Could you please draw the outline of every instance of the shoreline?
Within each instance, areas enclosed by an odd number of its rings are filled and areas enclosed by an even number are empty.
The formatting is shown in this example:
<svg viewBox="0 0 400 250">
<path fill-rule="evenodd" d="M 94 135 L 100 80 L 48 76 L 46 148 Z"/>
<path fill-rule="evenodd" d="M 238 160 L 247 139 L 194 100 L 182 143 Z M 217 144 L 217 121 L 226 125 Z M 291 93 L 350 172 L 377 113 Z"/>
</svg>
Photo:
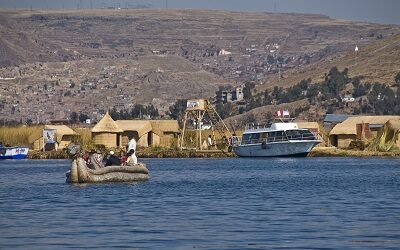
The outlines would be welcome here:
<svg viewBox="0 0 400 250">
<path fill-rule="evenodd" d="M 151 150 L 147 149 L 142 151 L 138 151 L 138 158 L 236 158 L 235 154 L 231 152 L 219 150 L 205 151 L 207 150 L 197 151 L 194 150 L 182 151 L 170 149 L 160 150 Z M 362 158 L 375 157 L 400 157 L 400 151 L 390 152 L 361 151 L 353 150 L 347 150 L 339 149 L 331 147 L 316 147 L 311 151 L 307 157 L 358 157 Z M 41 151 L 34 151 L 29 151 L 27 159 L 69 159 L 68 154 L 64 151 L 49 151 L 45 152 Z"/>
</svg>

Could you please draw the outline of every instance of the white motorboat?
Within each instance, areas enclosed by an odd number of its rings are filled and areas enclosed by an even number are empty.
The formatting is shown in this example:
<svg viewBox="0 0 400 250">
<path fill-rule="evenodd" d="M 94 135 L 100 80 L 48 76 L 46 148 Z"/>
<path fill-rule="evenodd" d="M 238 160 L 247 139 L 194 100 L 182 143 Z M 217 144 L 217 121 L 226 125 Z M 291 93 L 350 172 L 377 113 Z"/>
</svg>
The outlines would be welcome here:
<svg viewBox="0 0 400 250">
<path fill-rule="evenodd" d="M 291 157 L 302 156 L 306 156 L 315 146 L 321 142 L 318 138 L 307 129 L 300 129 L 297 124 L 293 120 L 292 118 L 276 118 L 272 123 L 265 125 L 256 125 L 252 124 L 247 126 L 243 134 L 242 138 L 233 138 L 232 141 L 233 150 L 239 157 L 280 157 L 287 156 Z"/>
</svg>

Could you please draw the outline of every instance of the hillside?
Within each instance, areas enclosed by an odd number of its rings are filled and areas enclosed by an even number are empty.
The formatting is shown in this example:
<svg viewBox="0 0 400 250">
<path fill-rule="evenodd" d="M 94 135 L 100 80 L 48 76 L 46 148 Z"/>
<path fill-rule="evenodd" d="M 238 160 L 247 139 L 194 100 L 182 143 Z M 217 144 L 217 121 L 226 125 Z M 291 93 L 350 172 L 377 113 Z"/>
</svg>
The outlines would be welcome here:
<svg viewBox="0 0 400 250">
<path fill-rule="evenodd" d="M 304 72 L 311 65 L 327 64 L 347 51 L 352 51 L 356 42 L 361 49 L 358 63 L 361 72 L 369 68 L 361 66 L 364 50 L 369 45 L 400 33 L 400 26 L 335 20 L 326 16 L 309 14 L 290 14 L 238 12 L 199 10 L 146 9 L 40 10 L 0 9 L 0 119 L 44 121 L 52 119 L 67 119 L 72 112 L 83 112 L 95 120 L 109 108 L 129 109 L 136 103 L 152 103 L 164 114 L 170 104 L 181 98 L 212 98 L 219 86 L 240 85 L 250 81 L 262 82 L 267 79 L 263 86 L 273 86 L 276 73 L 280 70 L 285 77 L 279 84 L 290 86 L 296 78 L 289 79 L 289 71 L 301 68 Z M 389 41 L 387 50 L 393 47 Z"/>
<path fill-rule="evenodd" d="M 395 76 L 400 70 L 400 35 L 395 35 L 388 38 L 366 46 L 364 47 L 358 46 L 359 50 L 357 54 L 355 53 L 354 48 L 342 55 L 333 56 L 321 61 L 286 71 L 282 76 L 279 82 L 277 73 L 266 78 L 264 84 L 257 86 L 257 91 L 261 91 L 272 88 L 274 86 L 289 87 L 299 82 L 303 79 L 311 78 L 313 83 L 319 82 L 323 80 L 326 74 L 331 68 L 336 66 L 341 70 L 348 68 L 350 77 L 362 77 L 362 82 L 379 82 L 393 85 Z"/>
<path fill-rule="evenodd" d="M 94 60 L 80 60 L 63 63 L 59 62 L 24 64 L 17 68 L 9 69 L 0 69 L 0 75 L 18 75 L 16 79 L 0 79 L 0 87 L 2 91 L 3 102 L 10 103 L 11 108 L 6 106 L 2 111 L 4 115 L 14 115 L 24 119 L 41 118 L 48 117 L 48 119 L 65 119 L 72 112 L 90 114 L 92 118 L 100 118 L 103 112 L 114 107 L 121 109 L 131 109 L 135 103 L 151 103 L 164 111 L 162 107 L 168 108 L 180 95 L 189 98 L 205 98 L 214 94 L 219 85 L 227 83 L 220 77 L 205 71 L 189 61 L 180 57 L 169 55 L 167 56 L 146 56 L 140 57 L 135 60 L 118 59 Z"/>
<path fill-rule="evenodd" d="M 256 86 L 253 90 L 253 98 L 260 98 L 266 89 L 270 94 L 277 87 L 281 88 L 282 95 L 288 95 L 286 91 L 296 85 L 304 79 L 311 79 L 306 92 L 317 85 L 323 86 L 326 78 L 332 68 L 337 67 L 341 73 L 346 67 L 348 70 L 348 81 L 338 95 L 328 97 L 327 93 L 321 93 L 311 98 L 313 102 L 309 102 L 310 98 L 307 98 L 307 93 L 304 97 L 296 98 L 300 100 L 289 103 L 280 103 L 277 105 L 265 105 L 252 109 L 247 112 L 225 119 L 230 123 L 240 124 L 242 125 L 250 121 L 265 122 L 277 109 L 289 109 L 293 115 L 301 119 L 322 120 L 324 114 L 330 109 L 342 113 L 352 114 L 355 112 L 364 112 L 374 114 L 393 114 L 390 112 L 397 112 L 399 96 L 394 95 L 399 92 L 398 86 L 395 82 L 395 76 L 400 73 L 400 35 L 396 35 L 370 45 L 360 48 L 357 54 L 353 51 L 323 60 L 320 62 L 286 71 L 280 81 L 278 81 L 278 75 L 269 76 L 264 83 Z M 370 87 L 360 92 L 366 92 L 359 95 L 355 95 L 357 102 L 345 104 L 340 100 L 346 93 L 350 94 L 354 93 L 353 79 L 360 79 L 361 86 L 365 86 L 370 83 Z M 370 101 L 374 86 L 377 82 L 375 97 Z M 388 86 L 386 89 L 379 86 Z M 390 98 L 392 101 L 384 102 Z"/>
</svg>

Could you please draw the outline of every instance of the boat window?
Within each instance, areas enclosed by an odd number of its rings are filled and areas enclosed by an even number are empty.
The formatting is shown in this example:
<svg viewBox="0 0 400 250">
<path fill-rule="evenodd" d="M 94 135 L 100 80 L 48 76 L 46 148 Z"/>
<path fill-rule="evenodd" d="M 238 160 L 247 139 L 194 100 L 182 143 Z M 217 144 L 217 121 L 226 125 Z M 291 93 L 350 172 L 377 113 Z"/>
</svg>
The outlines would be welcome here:
<svg viewBox="0 0 400 250">
<path fill-rule="evenodd" d="M 309 131 L 307 130 L 287 130 L 286 133 L 289 139 L 315 139 L 314 135 Z"/>
<path fill-rule="evenodd" d="M 250 140 L 250 135 L 252 134 L 244 134 L 242 140 L 242 141 L 246 141 L 245 142 Z"/>
<path fill-rule="evenodd" d="M 300 136 L 301 136 L 301 134 L 299 130 L 287 130 L 286 133 L 289 138 L 296 138 Z"/>
<path fill-rule="evenodd" d="M 251 136 L 251 140 L 258 140 L 260 137 L 260 133 L 253 133 Z"/>
<path fill-rule="evenodd" d="M 242 138 L 243 143 L 245 144 L 254 143 L 260 139 L 260 133 L 253 133 L 249 134 L 244 134 Z"/>
<path fill-rule="evenodd" d="M 310 138 L 311 139 L 315 139 L 315 137 L 313 133 L 312 133 L 308 130 L 300 130 L 301 135 L 304 137 Z"/>
<path fill-rule="evenodd" d="M 261 134 L 261 138 L 264 139 L 268 138 L 268 133 L 266 132 L 262 133 Z"/>
</svg>

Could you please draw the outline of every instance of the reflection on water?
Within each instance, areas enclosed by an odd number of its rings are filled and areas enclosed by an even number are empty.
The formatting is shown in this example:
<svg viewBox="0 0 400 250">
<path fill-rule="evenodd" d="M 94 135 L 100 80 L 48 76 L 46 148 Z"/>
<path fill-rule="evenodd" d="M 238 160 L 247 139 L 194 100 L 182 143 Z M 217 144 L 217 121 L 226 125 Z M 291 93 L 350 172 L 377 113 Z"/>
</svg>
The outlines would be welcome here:
<svg viewBox="0 0 400 250">
<path fill-rule="evenodd" d="M 65 183 L 65 173 L 69 168 L 70 162 L 65 160 L 29 161 L 0 161 L 0 248 L 104 248 L 117 247 L 121 248 L 176 249 L 198 248 L 203 249 L 264 249 L 268 248 L 305 249 L 315 248 L 340 249 L 396 249 L 400 244 L 400 163 L 398 159 L 311 158 L 278 158 L 274 159 L 153 159 L 145 160 L 150 171 L 150 178 L 148 182 L 134 184 L 130 183 L 71 185 Z"/>
</svg>

